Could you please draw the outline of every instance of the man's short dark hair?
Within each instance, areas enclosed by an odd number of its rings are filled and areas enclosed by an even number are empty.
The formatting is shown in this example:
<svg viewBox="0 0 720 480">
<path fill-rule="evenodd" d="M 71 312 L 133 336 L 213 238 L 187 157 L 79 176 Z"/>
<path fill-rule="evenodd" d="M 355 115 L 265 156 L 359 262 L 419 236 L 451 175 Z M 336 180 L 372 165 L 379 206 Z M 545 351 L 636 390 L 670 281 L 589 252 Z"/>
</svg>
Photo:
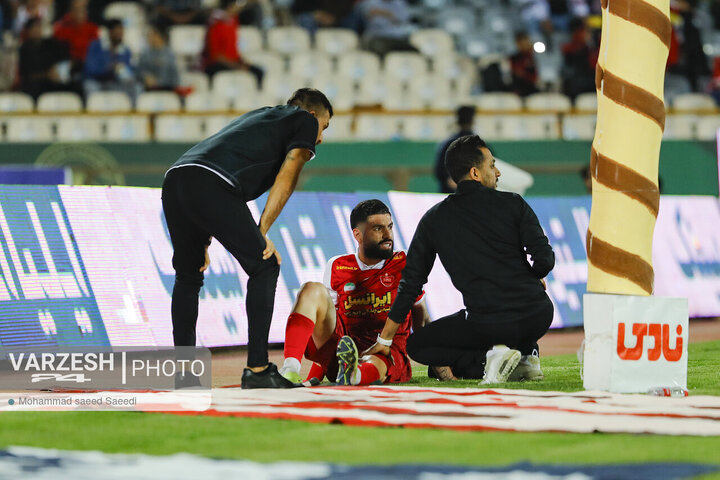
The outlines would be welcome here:
<svg viewBox="0 0 720 480">
<path fill-rule="evenodd" d="M 472 167 L 480 167 L 484 160 L 484 156 L 480 148 L 488 148 L 486 142 L 477 135 L 468 135 L 459 138 L 452 142 L 448 148 L 445 155 L 445 165 L 448 172 L 454 182 L 458 183 L 462 178 L 466 176 Z"/>
<path fill-rule="evenodd" d="M 112 30 L 117 27 L 122 27 L 124 26 L 122 20 L 115 18 L 111 18 L 113 19 L 108 19 L 105 23 L 105 25 L 108 30 Z"/>
<path fill-rule="evenodd" d="M 312 110 L 317 111 L 324 109 L 329 113 L 331 118 L 334 114 L 332 106 L 327 97 L 319 90 L 312 88 L 300 88 L 294 92 L 286 104 L 300 107 L 308 111 Z"/>
<path fill-rule="evenodd" d="M 464 126 L 473 124 L 476 108 L 477 107 L 469 105 L 465 105 L 459 107 L 456 112 L 457 120 L 458 125 Z"/>
<path fill-rule="evenodd" d="M 375 199 L 370 199 L 358 203 L 353 209 L 350 216 L 350 224 L 353 229 L 360 223 L 365 222 L 368 218 L 370 216 L 378 214 L 390 214 L 389 208 L 381 200 Z"/>
</svg>

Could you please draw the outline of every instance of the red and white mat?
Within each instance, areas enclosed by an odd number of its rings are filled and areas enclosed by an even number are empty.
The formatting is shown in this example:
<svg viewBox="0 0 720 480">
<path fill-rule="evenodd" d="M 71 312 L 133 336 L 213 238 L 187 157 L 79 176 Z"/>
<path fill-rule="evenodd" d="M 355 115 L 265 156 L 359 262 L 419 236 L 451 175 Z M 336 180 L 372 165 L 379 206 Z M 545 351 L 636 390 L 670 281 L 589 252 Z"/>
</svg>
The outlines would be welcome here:
<svg viewBox="0 0 720 480">
<path fill-rule="evenodd" d="M 209 410 L 187 414 L 287 419 L 353 425 L 475 430 L 576 432 L 643 433 L 674 435 L 720 436 L 720 397 L 706 396 L 674 397 L 667 398 L 642 395 L 626 395 L 601 392 L 577 392 L 573 393 L 499 389 L 432 388 L 389 386 L 365 387 L 318 387 L 287 390 L 224 388 L 213 390 L 212 404 Z"/>
</svg>

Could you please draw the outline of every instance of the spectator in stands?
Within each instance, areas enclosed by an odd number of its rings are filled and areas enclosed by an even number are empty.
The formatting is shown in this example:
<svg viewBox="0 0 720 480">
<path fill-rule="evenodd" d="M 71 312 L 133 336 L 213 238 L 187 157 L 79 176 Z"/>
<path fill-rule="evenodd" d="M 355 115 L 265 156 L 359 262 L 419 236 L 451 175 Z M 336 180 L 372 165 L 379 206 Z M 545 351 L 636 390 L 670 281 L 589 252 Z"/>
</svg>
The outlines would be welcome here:
<svg viewBox="0 0 720 480">
<path fill-rule="evenodd" d="M 160 24 L 167 27 L 175 25 L 194 24 L 204 24 L 206 19 L 205 12 L 202 7 L 202 0 L 153 0 L 155 21 Z"/>
<path fill-rule="evenodd" d="M 417 51 L 409 42 L 409 37 L 413 27 L 410 22 L 410 10 L 405 0 L 363 0 L 359 7 L 365 23 L 364 41 L 368 49 L 381 56 L 393 51 Z"/>
<path fill-rule="evenodd" d="M 17 6 L 13 23 L 13 30 L 17 36 L 24 33 L 24 27 L 30 18 L 39 18 L 43 27 L 50 24 L 51 20 L 51 11 L 47 0 L 24 0 Z"/>
<path fill-rule="evenodd" d="M 678 12 L 683 19 L 682 30 L 682 34 L 683 40 L 681 48 L 682 64 L 682 69 L 689 82 L 692 91 L 698 91 L 699 76 L 709 74 L 708 61 L 703 48 L 703 44 L 701 34 L 694 21 L 699 0 L 678 0 L 673 3 L 673 10 Z"/>
<path fill-rule="evenodd" d="M 292 9 L 296 23 L 306 29 L 313 35 L 318 28 L 344 28 L 353 30 L 357 33 L 361 33 L 363 25 L 363 19 L 355 5 L 355 0 L 295 0 Z"/>
<path fill-rule="evenodd" d="M 167 31 L 162 25 L 152 25 L 148 32 L 148 48 L 141 54 L 137 69 L 137 77 L 146 90 L 174 90 L 179 84 L 179 75 L 175 55 L 168 45 L 168 36 Z"/>
<path fill-rule="evenodd" d="M 128 47 L 123 43 L 124 29 L 122 22 L 117 19 L 112 19 L 107 22 L 108 38 L 95 40 L 89 47 L 84 69 L 85 75 L 84 87 L 86 95 L 96 91 L 103 91 L 118 90 L 126 92 L 131 98 L 135 98 L 138 92 L 138 88 L 131 62 L 131 53 Z"/>
<path fill-rule="evenodd" d="M 577 95 L 581 93 L 595 91 L 595 63 L 594 48 L 590 46 L 591 34 L 583 19 L 575 18 L 570 22 L 571 36 L 571 41 L 562 46 L 563 60 L 564 61 L 562 74 L 563 82 L 563 92 L 574 100 Z"/>
<path fill-rule="evenodd" d="M 458 131 L 442 142 L 438 146 L 435 160 L 434 173 L 439 185 L 439 191 L 442 193 L 454 193 L 457 186 L 448 173 L 445 163 L 445 155 L 450 145 L 457 139 L 461 137 L 474 134 L 473 129 L 475 110 L 475 106 L 461 106 L 456 110 Z"/>
<path fill-rule="evenodd" d="M 89 45 L 94 41 L 98 39 L 98 27 L 95 23 L 88 21 L 87 0 L 73 0 L 70 7 L 70 11 L 54 24 L 54 35 L 56 39 L 63 41 L 69 44 L 73 75 L 79 77 L 83 69 L 86 56 Z"/>
<path fill-rule="evenodd" d="M 256 76 L 259 85 L 261 84 L 264 73 L 262 69 L 245 61 L 238 50 L 238 15 L 243 6 L 234 0 L 221 0 L 220 4 L 221 8 L 215 10 L 211 13 L 203 53 L 204 71 L 211 76 L 219 71 L 228 70 L 240 70 L 249 71 Z"/>
<path fill-rule="evenodd" d="M 23 32 L 23 40 L 19 52 L 19 82 L 20 90 L 36 98 L 43 93 L 54 91 L 66 91 L 73 90 L 73 86 L 70 81 L 70 58 L 67 44 L 51 37 L 46 39 L 43 35 L 43 26 L 40 18 L 31 18 L 27 22 Z"/>
<path fill-rule="evenodd" d="M 515 40 L 517 52 L 510 57 L 511 75 L 511 85 L 510 89 L 520 96 L 526 96 L 530 94 L 538 92 L 536 84 L 538 79 L 538 74 L 534 56 L 533 46 L 531 40 L 526 32 L 518 32 L 515 36 Z"/>
<path fill-rule="evenodd" d="M 550 5 L 547 0 L 518 0 L 517 5 L 520 17 L 524 24 L 527 31 L 533 36 L 543 33 L 548 43 L 553 29 Z"/>
</svg>

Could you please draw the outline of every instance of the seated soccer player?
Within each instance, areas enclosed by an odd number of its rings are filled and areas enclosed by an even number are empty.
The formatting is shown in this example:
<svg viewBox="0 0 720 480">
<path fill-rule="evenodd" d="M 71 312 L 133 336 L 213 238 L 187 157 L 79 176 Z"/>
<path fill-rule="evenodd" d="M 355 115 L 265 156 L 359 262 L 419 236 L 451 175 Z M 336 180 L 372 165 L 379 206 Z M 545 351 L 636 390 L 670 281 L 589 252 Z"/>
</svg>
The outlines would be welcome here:
<svg viewBox="0 0 720 480">
<path fill-rule="evenodd" d="M 323 283 L 309 282 L 302 286 L 287 323 L 284 349 L 285 361 L 279 372 L 293 382 L 300 382 L 301 361 L 303 356 L 314 362 L 307 380 L 326 377 L 341 385 L 368 385 L 374 383 L 406 382 L 411 378 L 411 366 L 406 350 L 406 342 L 412 325 L 414 329 L 421 328 L 429 318 L 421 293 L 390 346 L 390 356 L 374 355 L 360 358 L 358 353 L 375 344 L 387 318 L 387 314 L 395 298 L 406 259 L 405 252 L 394 252 L 393 221 L 388 207 L 382 201 L 373 199 L 361 202 L 351 211 L 350 220 L 353 235 L 358 244 L 357 253 L 338 256 L 329 260 L 324 275 Z"/>
</svg>

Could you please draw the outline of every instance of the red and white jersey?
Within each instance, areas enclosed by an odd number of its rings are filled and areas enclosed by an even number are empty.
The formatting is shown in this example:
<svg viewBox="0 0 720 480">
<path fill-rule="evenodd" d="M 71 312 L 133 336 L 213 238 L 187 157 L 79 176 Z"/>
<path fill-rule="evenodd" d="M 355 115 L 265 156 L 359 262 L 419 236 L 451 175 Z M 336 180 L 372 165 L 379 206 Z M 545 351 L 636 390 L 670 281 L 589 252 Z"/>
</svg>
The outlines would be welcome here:
<svg viewBox="0 0 720 480">
<path fill-rule="evenodd" d="M 394 253 L 390 259 L 384 260 L 374 265 L 365 265 L 355 253 L 334 257 L 328 261 L 323 280 L 336 306 L 337 319 L 342 322 L 348 335 L 352 337 L 360 351 L 368 348 L 376 342 L 377 335 L 382 331 L 392 304 L 396 297 L 401 274 L 406 262 L 406 253 L 402 251 Z M 409 313 L 404 324 L 399 329 L 392 343 L 404 352 L 411 325 L 411 314 Z M 424 295 L 423 291 L 416 301 L 420 301 Z"/>
</svg>

